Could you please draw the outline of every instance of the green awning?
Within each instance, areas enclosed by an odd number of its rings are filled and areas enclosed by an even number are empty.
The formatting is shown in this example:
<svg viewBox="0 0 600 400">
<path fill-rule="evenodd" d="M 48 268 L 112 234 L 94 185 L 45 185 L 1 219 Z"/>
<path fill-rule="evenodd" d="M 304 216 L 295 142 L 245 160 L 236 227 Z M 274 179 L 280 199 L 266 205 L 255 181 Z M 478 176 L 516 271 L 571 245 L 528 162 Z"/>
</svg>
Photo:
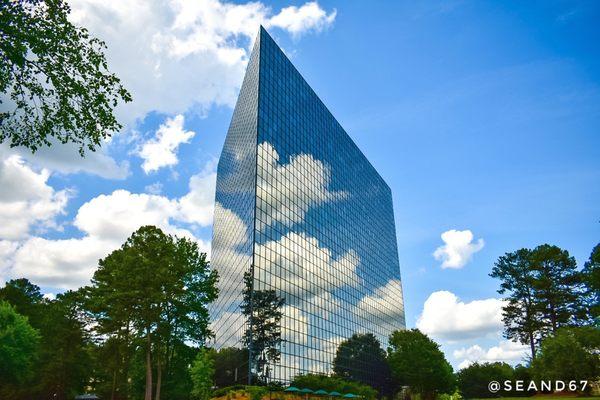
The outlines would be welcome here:
<svg viewBox="0 0 600 400">
<path fill-rule="evenodd" d="M 314 394 L 319 395 L 328 395 L 330 394 L 326 391 L 322 389 L 320 389 L 316 391 L 315 390 Z"/>
<path fill-rule="evenodd" d="M 312 390 L 308 388 L 304 388 L 300 390 L 300 393 L 309 394 L 309 393 L 313 393 L 313 390 Z"/>
<path fill-rule="evenodd" d="M 343 396 L 343 398 L 347 398 L 351 399 L 359 397 L 359 396 L 356 395 L 352 393 L 348 393 Z"/>
<path fill-rule="evenodd" d="M 333 391 L 328 394 L 331 396 L 337 397 L 342 395 L 341 394 L 341 393 L 334 391 Z"/>
<path fill-rule="evenodd" d="M 299 392 L 300 390 L 300 389 L 296 387 L 291 386 L 287 388 L 283 391 L 288 392 Z"/>
</svg>

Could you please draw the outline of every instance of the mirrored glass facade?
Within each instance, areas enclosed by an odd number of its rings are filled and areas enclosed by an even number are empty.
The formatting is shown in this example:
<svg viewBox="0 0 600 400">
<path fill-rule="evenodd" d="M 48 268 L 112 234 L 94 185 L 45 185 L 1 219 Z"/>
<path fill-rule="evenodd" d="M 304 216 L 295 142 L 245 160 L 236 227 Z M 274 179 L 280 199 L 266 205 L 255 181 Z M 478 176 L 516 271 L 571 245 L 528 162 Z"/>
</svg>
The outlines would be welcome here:
<svg viewBox="0 0 600 400">
<path fill-rule="evenodd" d="M 374 333 L 385 350 L 390 332 L 405 328 L 404 311 L 391 192 L 388 186 L 265 30 L 261 29 L 254 46 L 218 167 L 212 262 L 220 274 L 220 296 L 211 309 L 216 348 L 243 346 L 242 337 L 249 322 L 240 310 L 245 271 L 253 275 L 253 290 L 273 290 L 285 300 L 282 307 L 280 361 L 268 364 L 268 379 L 287 383 L 299 373 L 330 373 L 337 346 L 355 333 Z M 360 364 L 349 367 L 361 369 Z"/>
</svg>

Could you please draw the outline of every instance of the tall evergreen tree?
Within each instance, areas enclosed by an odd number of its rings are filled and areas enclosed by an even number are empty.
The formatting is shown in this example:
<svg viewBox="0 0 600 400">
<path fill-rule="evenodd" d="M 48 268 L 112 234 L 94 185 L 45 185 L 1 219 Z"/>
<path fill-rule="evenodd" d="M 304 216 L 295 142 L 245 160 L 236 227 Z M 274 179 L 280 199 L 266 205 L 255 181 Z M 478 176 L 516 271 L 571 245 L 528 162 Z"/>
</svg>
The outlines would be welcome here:
<svg viewBox="0 0 600 400">
<path fill-rule="evenodd" d="M 506 338 L 517 341 L 530 347 L 531 357 L 535 359 L 536 349 L 542 336 L 541 330 L 543 325 L 534 289 L 535 275 L 531 263 L 531 250 L 523 248 L 514 252 L 505 254 L 498 259 L 490 274 L 491 277 L 501 279 L 501 284 L 498 293 L 504 295 L 507 302 L 503 309 L 504 334 Z"/>
<path fill-rule="evenodd" d="M 535 274 L 534 284 L 535 296 L 545 327 L 554 333 L 562 326 L 578 325 L 586 321 L 587 313 L 585 307 L 583 294 L 584 288 L 581 275 L 577 270 L 577 265 L 574 257 L 570 256 L 568 252 L 556 246 L 546 244 L 536 247 L 531 254 L 531 266 Z"/>
<path fill-rule="evenodd" d="M 541 340 L 561 327 L 579 325 L 588 322 L 588 313 L 586 309 L 582 274 L 577 269 L 576 261 L 567 251 L 544 243 L 534 249 L 521 249 L 500 257 L 489 275 L 502 281 L 498 293 L 506 295 L 507 304 L 503 308 L 504 335 L 508 338 L 530 346 L 532 359 L 535 358 L 537 348 Z"/>
<path fill-rule="evenodd" d="M 99 333 L 105 332 L 116 338 L 130 337 L 135 340 L 142 340 L 145 354 L 145 400 L 152 400 L 154 387 L 154 400 L 160 400 L 163 374 L 174 353 L 175 346 L 189 341 L 202 344 L 211 333 L 208 327 L 209 317 L 207 305 L 216 298 L 217 273 L 210 270 L 205 254 L 199 252 L 197 243 L 185 238 L 175 238 L 152 226 L 144 226 L 133 233 L 123 246 L 102 260 L 89 289 L 90 302 L 99 322 Z M 156 371 L 156 383 L 153 375 Z"/>
<path fill-rule="evenodd" d="M 593 248 L 588 261 L 584 265 L 582 273 L 586 292 L 586 297 L 587 305 L 590 309 L 591 317 L 596 320 L 596 324 L 600 324 L 600 243 Z"/>
</svg>

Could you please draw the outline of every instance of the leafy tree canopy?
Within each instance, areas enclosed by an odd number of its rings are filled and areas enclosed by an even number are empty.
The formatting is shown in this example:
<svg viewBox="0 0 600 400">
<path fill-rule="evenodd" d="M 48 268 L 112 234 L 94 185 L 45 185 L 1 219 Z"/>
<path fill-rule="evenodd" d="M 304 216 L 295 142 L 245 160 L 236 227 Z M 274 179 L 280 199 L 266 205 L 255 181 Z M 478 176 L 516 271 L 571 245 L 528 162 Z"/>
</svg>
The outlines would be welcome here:
<svg viewBox="0 0 600 400">
<path fill-rule="evenodd" d="M 594 380 L 600 376 L 600 330 L 593 327 L 566 327 L 558 330 L 555 335 L 547 338 L 542 343 L 540 353 L 532 363 L 534 378 L 543 380 L 562 380 L 566 381 L 573 380 Z"/>
<path fill-rule="evenodd" d="M 382 349 L 378 339 L 372 333 L 367 334 L 356 334 L 341 343 L 337 349 L 335 357 L 333 361 L 333 370 L 335 374 L 343 378 L 353 380 L 374 386 L 380 393 L 390 395 L 392 390 L 392 380 L 391 373 L 386 358 L 386 352 Z"/>
<path fill-rule="evenodd" d="M 246 384 L 248 381 L 248 368 L 249 356 L 247 348 L 226 347 L 213 352 L 212 355 L 214 359 L 215 367 L 215 385 L 220 388 L 239 384 Z"/>
<path fill-rule="evenodd" d="M 453 393 L 455 386 L 455 382 L 452 368 L 445 358 L 443 352 L 439 349 L 439 345 L 417 329 L 401 330 L 393 332 L 389 339 L 388 359 L 392 373 L 401 385 L 409 385 L 411 390 L 419 394 L 425 399 L 433 399 L 436 394 L 447 393 Z"/>
<path fill-rule="evenodd" d="M 191 394 L 193 399 L 198 400 L 209 400 L 212 394 L 213 380 L 215 371 L 213 358 L 211 356 L 210 352 L 205 349 L 201 349 L 194 361 L 190 370 L 190 374 L 193 384 L 193 388 Z"/>
<path fill-rule="evenodd" d="M 12 398 L 14 394 L 10 391 L 14 388 L 13 384 L 22 384 L 28 381 L 32 376 L 34 364 L 38 357 L 38 347 L 40 339 L 39 333 L 29 323 L 26 317 L 17 313 L 14 308 L 8 303 L 0 300 L 0 398 Z"/>
<path fill-rule="evenodd" d="M 132 97 L 121 84 L 119 78 L 109 71 L 104 52 L 106 46 L 101 40 L 91 37 L 86 29 L 75 25 L 69 21 L 70 6 L 63 0 L 0 0 L 0 126 L 0 142 L 9 142 L 11 147 L 24 146 L 33 151 L 52 144 L 53 139 L 62 143 L 72 142 L 77 145 L 81 154 L 87 149 L 93 151 L 114 131 L 118 131 L 121 127 L 114 114 L 114 109 L 120 101 L 129 102 Z"/>
<path fill-rule="evenodd" d="M 460 370 L 457 374 L 457 382 L 459 390 L 462 396 L 466 398 L 486 398 L 499 397 L 500 393 L 494 393 L 489 390 L 488 385 L 492 381 L 502 382 L 513 379 L 514 372 L 512 367 L 509 364 L 501 362 L 496 362 L 492 363 L 474 363 L 467 367 Z"/>
</svg>

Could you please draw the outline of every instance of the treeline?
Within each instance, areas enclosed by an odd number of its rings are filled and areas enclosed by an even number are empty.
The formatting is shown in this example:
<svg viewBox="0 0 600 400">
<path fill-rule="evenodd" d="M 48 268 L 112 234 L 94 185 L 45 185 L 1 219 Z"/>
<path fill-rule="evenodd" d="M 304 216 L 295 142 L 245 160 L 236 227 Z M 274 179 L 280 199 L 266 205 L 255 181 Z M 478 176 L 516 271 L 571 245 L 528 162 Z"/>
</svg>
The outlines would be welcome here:
<svg viewBox="0 0 600 400">
<path fill-rule="evenodd" d="M 49 398 L 65 400 L 84 392 L 94 392 L 104 399 L 121 400 L 139 398 L 147 400 L 209 399 L 214 389 L 248 383 L 249 362 L 254 364 L 252 382 L 265 385 L 274 383 L 268 378 L 268 367 L 255 361 L 259 359 L 279 360 L 280 326 L 282 300 L 272 292 L 261 292 L 251 309 L 259 307 L 264 318 L 253 317 L 253 355 L 245 348 L 205 349 L 206 340 L 210 337 L 208 306 L 217 296 L 216 275 L 194 241 L 167 235 L 156 227 L 145 226 L 132 234 L 122 246 L 101 260 L 89 286 L 60 294 L 54 299 L 44 297 L 37 286 L 25 279 L 10 280 L 0 291 L 0 399 L 29 400 Z M 567 251 L 544 244 L 532 250 L 523 249 L 500 256 L 490 275 L 501 280 L 500 292 L 508 301 L 503 311 L 506 337 L 531 346 L 532 354 L 526 365 L 515 368 L 503 363 L 474 364 L 455 373 L 437 344 L 419 330 L 398 330 L 391 334 L 385 350 L 373 334 L 355 334 L 338 346 L 330 377 L 309 375 L 297 376 L 293 383 L 303 387 L 330 388 L 359 392 L 366 398 L 397 396 L 404 388 L 426 400 L 442 396 L 488 397 L 487 386 L 492 376 L 529 379 L 594 380 L 600 378 L 600 331 L 597 325 L 600 294 L 600 244 L 594 248 L 589 260 L 580 269 Z"/>
<path fill-rule="evenodd" d="M 200 253 L 196 242 L 167 235 L 155 227 L 147 226 L 139 229 L 119 248 L 100 261 L 90 286 L 61 294 L 52 300 L 43 297 L 39 288 L 25 279 L 11 280 L 0 290 L 0 323 L 2 342 L 0 349 L 0 399 L 71 399 L 85 391 L 96 393 L 105 399 L 143 398 L 147 400 L 174 399 L 188 399 L 193 388 L 190 367 L 210 333 L 207 305 L 217 297 L 216 273 L 210 270 L 204 253 Z"/>
</svg>

